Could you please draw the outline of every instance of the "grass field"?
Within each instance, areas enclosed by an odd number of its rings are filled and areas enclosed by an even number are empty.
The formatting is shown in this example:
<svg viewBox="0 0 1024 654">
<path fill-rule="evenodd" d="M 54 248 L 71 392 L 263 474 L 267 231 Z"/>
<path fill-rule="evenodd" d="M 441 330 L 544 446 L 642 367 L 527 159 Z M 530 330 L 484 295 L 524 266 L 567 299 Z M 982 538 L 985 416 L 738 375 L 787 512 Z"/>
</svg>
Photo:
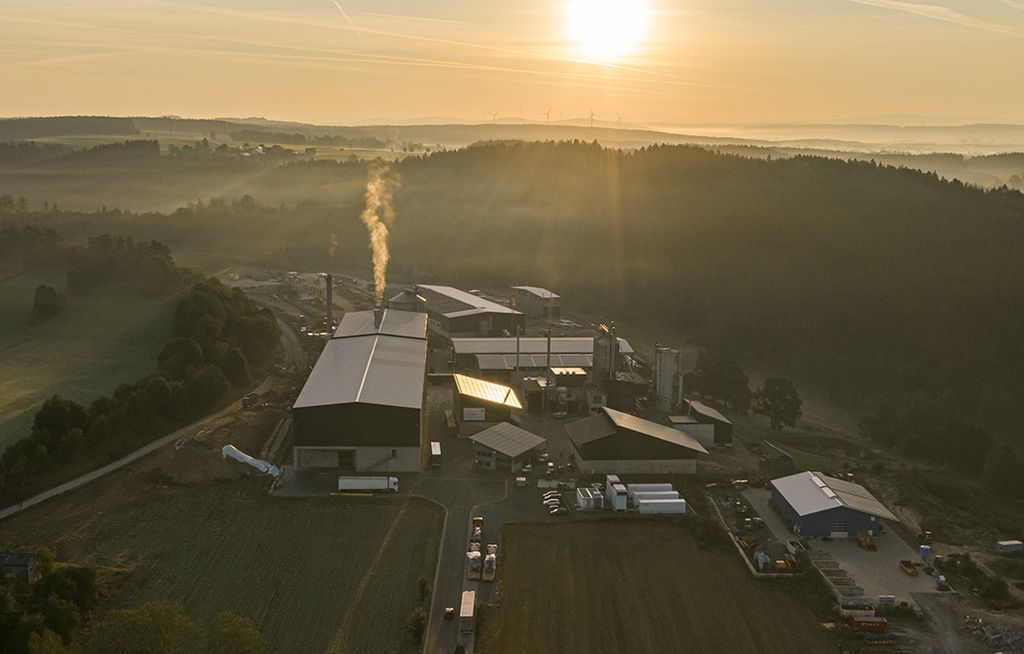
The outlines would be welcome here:
<svg viewBox="0 0 1024 654">
<path fill-rule="evenodd" d="M 732 549 L 701 549 L 683 521 L 644 521 L 509 525 L 502 531 L 501 604 L 484 613 L 477 651 L 483 654 L 522 654 L 614 652 L 618 654 L 661 652 L 719 653 L 756 652 L 763 654 L 819 653 L 833 649 L 800 582 L 769 583 L 753 580 Z"/>
<path fill-rule="evenodd" d="M 53 546 L 61 559 L 127 569 L 117 601 L 127 607 L 151 600 L 180 600 L 189 614 L 209 623 L 223 609 L 251 618 L 266 638 L 267 652 L 302 653 L 415 652 L 404 631 L 406 617 L 417 605 L 418 580 L 421 575 L 432 580 L 443 516 L 439 507 L 417 498 L 270 498 L 264 480 L 238 479 L 193 487 L 154 485 L 141 492 L 118 492 L 118 476 L 0 523 L 0 545 Z"/>
<path fill-rule="evenodd" d="M 60 394 L 86 403 L 102 394 L 111 394 L 118 384 L 133 381 L 155 370 L 157 353 L 170 336 L 171 298 L 144 298 L 125 290 L 99 287 L 86 296 L 72 298 L 63 312 L 54 318 L 38 323 L 32 322 L 32 302 L 35 289 L 39 284 L 48 284 L 64 291 L 64 271 L 46 269 L 29 272 L 0 268 L 0 450 L 11 442 L 27 435 L 34 415 L 43 401 L 53 394 Z"/>
</svg>

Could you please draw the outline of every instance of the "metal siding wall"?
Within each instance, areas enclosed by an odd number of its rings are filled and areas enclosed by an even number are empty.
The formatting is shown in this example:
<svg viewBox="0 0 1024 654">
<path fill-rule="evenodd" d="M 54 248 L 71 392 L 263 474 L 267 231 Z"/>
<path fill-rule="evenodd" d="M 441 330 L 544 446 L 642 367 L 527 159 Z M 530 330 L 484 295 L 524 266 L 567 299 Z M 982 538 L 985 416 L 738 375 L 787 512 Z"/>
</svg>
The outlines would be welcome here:
<svg viewBox="0 0 1024 654">
<path fill-rule="evenodd" d="M 361 447 L 355 449 L 355 469 L 360 472 L 416 472 L 420 471 L 421 455 L 421 448 L 405 447 Z M 391 456 L 393 448 L 395 451 L 396 457 Z"/>
<path fill-rule="evenodd" d="M 774 487 L 772 489 L 772 498 L 773 502 L 786 521 L 792 524 L 800 525 L 800 518 L 797 513 L 781 493 Z"/>
</svg>

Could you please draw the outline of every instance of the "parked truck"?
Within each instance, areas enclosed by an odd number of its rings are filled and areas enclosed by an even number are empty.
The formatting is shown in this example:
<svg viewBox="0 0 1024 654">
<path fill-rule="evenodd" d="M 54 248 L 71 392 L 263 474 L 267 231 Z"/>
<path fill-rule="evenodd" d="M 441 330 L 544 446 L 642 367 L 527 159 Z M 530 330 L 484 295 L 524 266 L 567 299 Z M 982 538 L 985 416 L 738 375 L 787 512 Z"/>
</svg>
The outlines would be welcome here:
<svg viewBox="0 0 1024 654">
<path fill-rule="evenodd" d="M 467 563 L 467 578 L 478 580 L 481 578 L 481 570 L 482 566 L 481 561 L 481 553 L 478 551 L 470 551 L 466 553 Z"/>
<path fill-rule="evenodd" d="M 373 491 L 398 492 L 398 478 L 385 476 L 379 477 L 361 477 L 339 476 L 338 483 L 338 491 L 375 492 Z"/>
<path fill-rule="evenodd" d="M 482 575 L 482 579 L 489 582 L 494 580 L 496 571 L 496 554 L 487 554 L 484 558 Z"/>
<path fill-rule="evenodd" d="M 475 607 L 476 591 L 468 590 L 462 593 L 459 616 L 459 630 L 460 634 L 468 635 L 474 632 Z"/>
</svg>

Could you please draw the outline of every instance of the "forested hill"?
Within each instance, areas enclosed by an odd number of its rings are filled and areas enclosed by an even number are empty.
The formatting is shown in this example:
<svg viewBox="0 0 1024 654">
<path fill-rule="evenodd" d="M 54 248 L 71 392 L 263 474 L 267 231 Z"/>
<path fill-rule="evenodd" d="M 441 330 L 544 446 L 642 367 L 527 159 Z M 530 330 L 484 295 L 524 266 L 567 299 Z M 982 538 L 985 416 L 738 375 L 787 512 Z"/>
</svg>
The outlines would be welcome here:
<svg viewBox="0 0 1024 654">
<path fill-rule="evenodd" d="M 610 319 L 629 313 L 672 319 L 695 329 L 703 343 L 740 356 L 764 359 L 777 369 L 823 380 L 839 391 L 953 390 L 966 413 L 981 415 L 986 423 L 1024 424 L 1016 399 L 1024 389 L 1024 196 L 1015 191 L 983 191 L 915 171 L 817 158 L 767 160 L 721 155 L 693 147 L 663 146 L 626 153 L 579 142 L 487 145 L 401 161 L 395 168 L 402 181 L 396 196 L 398 218 L 393 228 L 392 278 L 486 287 L 528 282 L 554 287 L 572 301 L 602 309 Z M 91 220 L 105 223 L 103 229 L 132 234 L 131 225 L 183 252 L 190 249 L 245 256 L 291 268 L 369 270 L 365 231 L 358 219 L 367 165 L 319 161 L 288 164 L 267 172 L 249 192 L 271 207 L 286 193 L 313 199 L 276 209 L 247 202 L 201 204 L 169 216 L 37 215 L 36 220 L 81 225 Z M 340 242 L 333 262 L 327 254 L 331 233 Z"/>
</svg>

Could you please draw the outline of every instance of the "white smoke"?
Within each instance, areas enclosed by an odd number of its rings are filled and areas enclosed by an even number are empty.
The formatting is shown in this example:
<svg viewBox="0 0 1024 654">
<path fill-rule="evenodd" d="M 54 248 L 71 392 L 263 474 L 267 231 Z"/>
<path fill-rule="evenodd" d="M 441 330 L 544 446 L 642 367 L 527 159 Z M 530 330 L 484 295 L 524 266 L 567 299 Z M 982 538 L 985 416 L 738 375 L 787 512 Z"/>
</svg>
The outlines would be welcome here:
<svg viewBox="0 0 1024 654">
<path fill-rule="evenodd" d="M 389 232 L 388 225 L 393 223 L 395 215 L 392 203 L 393 190 L 398 186 L 398 179 L 390 173 L 390 168 L 385 164 L 376 163 L 370 166 L 365 195 L 365 208 L 361 215 L 361 220 L 366 226 L 369 233 L 372 256 L 375 290 L 375 302 L 378 307 L 382 304 L 385 292 L 386 274 L 389 259 L 388 236 Z"/>
</svg>

